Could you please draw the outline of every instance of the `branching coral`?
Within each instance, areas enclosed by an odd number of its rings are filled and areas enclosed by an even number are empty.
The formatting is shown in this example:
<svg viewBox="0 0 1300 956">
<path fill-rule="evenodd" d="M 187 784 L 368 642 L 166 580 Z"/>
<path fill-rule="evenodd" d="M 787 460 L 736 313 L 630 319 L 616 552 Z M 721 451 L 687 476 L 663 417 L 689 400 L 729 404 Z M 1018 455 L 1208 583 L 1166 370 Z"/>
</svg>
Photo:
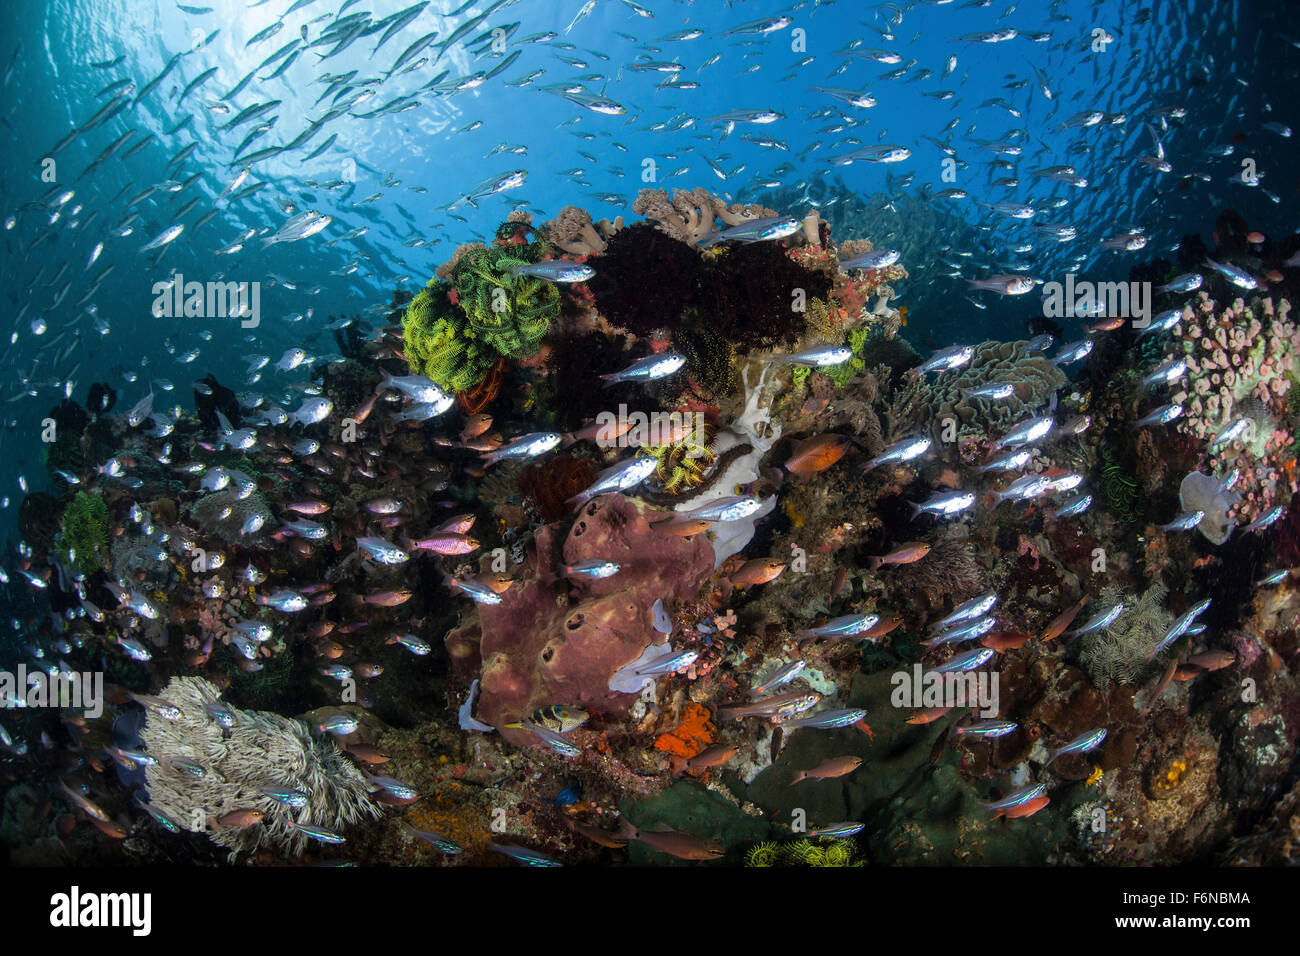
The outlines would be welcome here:
<svg viewBox="0 0 1300 956">
<path fill-rule="evenodd" d="M 348 825 L 379 814 L 378 805 L 369 797 L 367 783 L 330 738 L 314 733 L 307 724 L 272 713 L 236 710 L 234 727 L 226 731 L 205 712 L 205 705 L 219 701 L 218 687 L 199 677 L 174 677 L 159 695 L 182 711 L 179 720 L 169 721 L 148 713 L 141 734 L 150 755 L 157 761 L 146 768 L 146 786 L 150 805 L 185 830 L 208 833 L 213 842 L 236 853 L 267 844 L 300 854 L 309 839 L 288 825 L 290 821 L 341 833 Z M 309 796 L 305 806 L 295 811 L 265 794 L 263 788 L 299 790 Z M 262 813 L 260 825 L 210 825 L 235 810 L 256 810 Z M 178 769 L 177 763 L 201 766 L 205 772 L 198 777 Z"/>
</svg>

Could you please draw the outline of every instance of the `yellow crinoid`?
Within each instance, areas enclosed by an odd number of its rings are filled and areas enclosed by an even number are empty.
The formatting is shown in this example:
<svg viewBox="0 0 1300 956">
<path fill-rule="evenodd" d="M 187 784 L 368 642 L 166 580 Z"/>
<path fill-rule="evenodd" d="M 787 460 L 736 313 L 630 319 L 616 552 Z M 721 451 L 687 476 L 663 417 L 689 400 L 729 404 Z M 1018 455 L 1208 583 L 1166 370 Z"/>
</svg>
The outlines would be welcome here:
<svg viewBox="0 0 1300 956">
<path fill-rule="evenodd" d="M 711 448 L 712 428 L 699 416 L 692 416 L 688 432 L 681 438 L 666 444 L 642 446 L 638 454 L 653 456 L 657 462 L 653 479 L 666 494 L 676 494 L 701 485 L 717 455 Z"/>
</svg>

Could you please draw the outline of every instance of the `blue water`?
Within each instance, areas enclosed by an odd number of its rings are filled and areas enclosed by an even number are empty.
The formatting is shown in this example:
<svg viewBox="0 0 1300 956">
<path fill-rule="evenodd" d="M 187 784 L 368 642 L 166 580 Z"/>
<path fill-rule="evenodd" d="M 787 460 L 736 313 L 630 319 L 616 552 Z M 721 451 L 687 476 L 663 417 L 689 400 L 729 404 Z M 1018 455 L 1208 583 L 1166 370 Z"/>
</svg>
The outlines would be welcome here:
<svg viewBox="0 0 1300 956">
<path fill-rule="evenodd" d="M 1185 233 L 1209 234 L 1217 209 L 1230 206 L 1269 236 L 1295 230 L 1296 149 L 1261 123 L 1300 124 L 1292 97 L 1298 65 L 1293 17 L 1261 5 L 1210 2 L 954 4 L 644 2 L 643 15 L 623 0 L 600 0 L 579 20 L 580 0 L 503 3 L 434 62 L 383 80 L 402 50 L 432 29 L 440 41 L 490 5 L 477 2 L 450 19 L 453 0 L 435 0 L 372 56 L 377 33 L 322 61 L 326 46 L 307 49 L 276 79 L 274 62 L 230 101 L 221 97 L 305 26 L 313 42 L 334 19 L 367 11 L 376 22 L 405 4 L 316 0 L 288 16 L 277 34 L 250 45 L 293 1 L 200 0 L 203 15 L 144 0 L 16 0 L 2 7 L 4 80 L 0 202 L 4 216 L 5 339 L 0 480 L 5 534 L 11 538 L 22 478 L 33 491 L 48 487 L 40 461 L 39 422 L 68 389 L 80 403 L 95 380 L 112 384 L 124 411 L 162 377 L 176 384 L 155 406 L 191 408 L 190 382 L 210 372 L 239 391 L 268 388 L 245 380 L 246 357 L 302 345 L 323 363 L 336 348 L 324 325 L 346 315 L 376 323 L 395 289 L 417 290 L 460 243 L 486 239 L 511 209 L 522 205 L 541 223 L 571 203 L 600 217 L 627 216 L 639 188 L 705 188 L 739 201 L 774 191 L 802 198 L 785 212 L 802 215 L 818 177 L 834 186 L 818 200 L 840 239 L 859 235 L 843 209 L 848 197 L 914 196 L 957 186 L 972 199 L 933 204 L 980 238 L 973 248 L 948 248 L 944 233 L 925 234 L 931 261 L 904 262 L 927 280 L 902 289 L 912 314 L 907 334 L 934 344 L 1020 333 L 1038 298 L 970 305 L 963 280 L 1017 260 L 1038 279 L 1059 279 L 1066 271 L 1124 279 L 1130 266 L 1173 251 Z M 236 203 L 217 197 L 242 167 L 234 150 L 257 123 L 278 119 L 246 152 L 289 143 L 330 106 L 321 75 L 354 72 L 374 92 L 353 115 L 415 96 L 413 109 L 367 118 L 344 114 L 300 148 L 253 165 L 245 185 L 268 185 Z M 229 319 L 154 319 L 153 286 L 173 275 L 262 283 L 262 322 L 250 330 Z M 985 211 L 971 200 L 1032 202 L 1065 195 L 1070 205 L 1040 217 L 1077 226 L 1076 241 L 1012 251 L 1035 237 L 1030 225 Z M 42 164 L 55 145 L 112 98 L 100 90 L 121 79 L 143 89 L 182 50 L 175 68 L 155 89 Z M 333 218 L 316 236 L 267 248 L 254 236 L 237 255 L 213 255 L 249 228 L 274 232 L 294 213 L 312 208 Z M 538 87 L 572 80 L 627 107 L 625 116 L 600 115 Z M 1000 189 L 979 142 L 1010 139 L 1024 148 L 1012 161 L 1020 186 Z M 833 166 L 833 157 L 882 142 L 913 149 L 901 164 Z M 1155 110 L 1185 109 L 1158 131 L 1174 172 L 1159 175 L 1135 160 L 1150 151 Z M 448 210 L 481 182 L 516 168 L 528 172 L 523 186 Z M 838 53 L 854 43 L 917 61 L 903 78 L 882 79 L 894 66 Z M 771 125 L 738 124 L 729 137 L 709 116 L 758 107 L 785 114 Z M 140 203 L 129 236 L 114 234 L 131 198 L 149 185 L 194 180 L 180 193 L 160 191 Z M 1058 131 L 1065 118 L 1085 109 L 1128 114 L 1123 124 Z M 1132 227 L 1145 228 L 1150 244 L 1139 253 L 1102 252 L 1100 241 Z M 194 198 L 182 235 L 159 254 L 139 251 Z M 1091 183 L 1081 190 L 1035 178 L 1030 169 L 1069 163 Z M 813 85 L 871 91 L 879 105 L 861 110 L 810 89 Z M 738 25 L 782 14 L 793 22 L 770 33 L 722 35 Z M 240 110 L 273 99 L 277 108 L 239 129 L 222 129 Z M 507 70 L 473 88 L 449 92 L 458 79 L 486 72 L 517 51 Z M 995 45 L 951 39 L 1007 26 L 1023 35 Z M 944 153 L 926 137 L 950 141 L 962 163 L 955 182 L 943 179 Z M 132 127 L 136 134 L 96 171 L 83 173 L 104 148 Z M 502 54 L 477 37 L 516 22 Z M 639 59 L 680 62 L 678 74 L 634 70 Z M 1253 159 L 1263 177 L 1253 189 L 1239 182 L 1243 158 Z M 211 67 L 217 72 L 178 104 L 180 90 Z M 691 27 L 704 31 L 697 40 L 660 39 Z M 194 153 L 168 171 L 168 159 L 192 142 Z M 52 224 L 55 196 L 75 190 Z M 125 160 L 121 155 L 150 133 L 155 139 Z M 1055 96 L 1043 96 L 1032 68 L 1044 75 Z M 696 89 L 661 88 L 672 79 L 699 83 Z M 318 158 L 303 160 L 333 134 L 337 138 Z M 1237 138 L 1232 156 L 1206 155 Z M 446 69 L 441 90 L 419 90 Z M 958 59 L 951 77 L 939 77 L 950 55 Z M 555 40 L 520 42 L 551 30 Z M 542 69 L 527 86 L 507 85 Z M 954 90 L 946 102 L 923 93 Z M 1093 51 L 1098 29 L 1111 39 Z M 92 292 L 91 279 L 113 267 Z"/>
</svg>

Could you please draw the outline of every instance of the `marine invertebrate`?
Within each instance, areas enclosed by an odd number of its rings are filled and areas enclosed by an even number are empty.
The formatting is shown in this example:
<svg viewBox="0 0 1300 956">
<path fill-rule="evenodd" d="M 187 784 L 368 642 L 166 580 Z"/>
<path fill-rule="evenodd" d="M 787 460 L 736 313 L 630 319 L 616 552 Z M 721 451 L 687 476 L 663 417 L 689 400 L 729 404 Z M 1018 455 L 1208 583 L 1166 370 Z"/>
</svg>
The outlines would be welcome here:
<svg viewBox="0 0 1300 956">
<path fill-rule="evenodd" d="M 157 762 L 144 769 L 149 804 L 184 830 L 207 833 L 212 842 L 231 850 L 231 858 L 266 844 L 299 855 L 309 839 L 288 824 L 312 825 L 341 835 L 348 825 L 379 814 L 379 807 L 369 795 L 367 782 L 328 735 L 321 735 L 303 722 L 267 712 L 234 710 L 234 725 L 225 730 L 204 709 L 220 700 L 219 688 L 201 677 L 174 676 L 158 695 L 181 710 L 178 720 L 165 720 L 149 711 L 140 734 L 149 753 Z M 308 795 L 306 805 L 294 810 L 264 793 L 263 788 L 298 790 Z M 242 809 L 261 812 L 260 825 L 221 824 L 223 816 Z M 205 771 L 199 776 L 179 768 L 196 764 Z"/>
<path fill-rule="evenodd" d="M 540 529 L 516 580 L 497 606 L 480 605 L 472 618 L 444 639 L 455 671 L 463 682 L 481 678 L 481 693 L 476 714 L 517 746 L 542 746 L 533 733 L 503 726 L 540 707 L 560 702 L 600 713 L 623 713 L 635 699 L 635 695 L 610 691 L 610 677 L 664 637 L 653 628 L 655 601 L 693 600 L 713 566 L 713 552 L 704 534 L 686 539 L 650 528 L 651 513 L 644 506 L 621 495 L 607 495 L 585 504 L 571 522 L 549 524 Z M 561 566 L 596 558 L 618 562 L 621 571 L 607 579 L 567 579 L 568 598 L 557 602 L 556 589 L 562 579 Z"/>
<path fill-rule="evenodd" d="M 1145 508 L 1143 496 L 1139 493 L 1136 480 L 1129 471 L 1122 466 L 1113 452 L 1108 448 L 1103 446 L 1101 450 L 1101 471 L 1099 488 L 1112 512 L 1121 520 L 1127 522 L 1137 522 L 1141 517 Z"/>
<path fill-rule="evenodd" d="M 678 241 L 691 245 L 698 244 L 716 229 L 715 218 L 723 220 L 724 227 L 738 225 L 747 220 L 776 215 L 775 211 L 753 204 L 728 204 L 701 187 L 691 190 L 675 189 L 670 199 L 664 189 L 642 189 L 633 202 L 633 211 L 653 221 L 656 229 Z"/>
<path fill-rule="evenodd" d="M 779 845 L 772 841 L 762 841 L 751 847 L 746 853 L 745 861 L 747 866 L 754 867 L 769 867 L 775 865 L 778 859 Z"/>
<path fill-rule="evenodd" d="M 897 567 L 897 587 L 914 600 L 923 596 L 934 605 L 948 595 L 973 593 L 980 588 L 981 571 L 972 544 L 958 529 L 931 541 L 930 551 L 920 560 Z"/>
<path fill-rule="evenodd" d="M 86 492 L 78 492 L 64 510 L 60 519 L 60 530 L 55 540 L 55 546 L 69 556 L 69 563 L 82 574 L 89 574 L 103 567 L 108 556 L 106 550 L 109 541 L 108 528 L 108 507 L 99 496 Z"/>
<path fill-rule="evenodd" d="M 833 283 L 825 273 L 806 268 L 788 255 L 782 242 L 756 242 L 723 248 L 710 258 L 705 279 L 708 297 L 706 308 L 712 325 L 741 351 L 794 342 L 806 333 L 804 313 L 796 309 L 798 304 L 815 299 L 828 300 Z"/>
<path fill-rule="evenodd" d="M 1223 480 L 1194 471 L 1184 477 L 1180 484 L 1179 495 L 1180 505 L 1184 512 L 1203 511 L 1205 516 L 1197 526 L 1197 530 L 1208 540 L 1217 545 L 1224 544 L 1236 526 L 1229 516 L 1231 509 L 1241 498 L 1240 494 L 1223 490 Z"/>
<path fill-rule="evenodd" d="M 517 487 L 525 502 L 535 509 L 544 522 L 556 521 L 566 516 L 571 510 L 566 501 L 592 484 L 596 476 L 596 469 L 591 460 L 561 452 L 540 463 L 530 464 L 521 469 L 517 477 Z"/>
<path fill-rule="evenodd" d="M 1026 341 L 1008 342 L 989 341 L 978 344 L 971 362 L 959 371 L 938 376 L 922 376 L 904 384 L 899 392 L 915 395 L 912 412 L 915 425 L 929 429 L 936 443 L 942 441 L 947 422 L 955 423 L 958 445 L 1002 433 L 1043 406 L 1066 381 L 1064 374 L 1054 365 L 1040 355 L 1028 352 Z M 973 390 L 992 383 L 1007 383 L 1014 386 L 1013 395 L 996 401 L 970 394 Z"/>
<path fill-rule="evenodd" d="M 540 231 L 552 245 L 573 256 L 582 256 L 605 253 L 609 240 L 624 226 L 623 216 L 617 217 L 613 223 L 603 219 L 595 224 L 587 211 L 575 206 L 565 206 L 555 219 L 543 225 Z"/>
<path fill-rule="evenodd" d="M 1170 400 L 1183 404 L 1184 413 L 1174 426 L 1181 433 L 1202 441 L 1210 472 L 1221 475 L 1238 468 L 1240 499 L 1230 511 L 1230 517 L 1241 522 L 1252 520 L 1277 502 L 1300 490 L 1296 477 L 1292 434 L 1283 424 L 1300 346 L 1300 329 L 1289 319 L 1290 303 L 1284 298 L 1275 305 L 1271 298 L 1255 298 L 1248 304 L 1240 297 L 1223 310 L 1202 290 L 1196 301 L 1183 310 L 1180 333 L 1166 344 L 1166 358 L 1184 357 L 1189 374 L 1184 387 L 1174 390 Z M 1231 440 L 1217 440 L 1239 420 L 1246 423 Z"/>
<path fill-rule="evenodd" d="M 588 282 L 596 308 L 614 325 L 641 337 L 676 328 L 688 306 L 709 308 L 710 304 L 704 292 L 705 264 L 700 253 L 645 224 L 635 224 L 614 234 L 601 257 L 596 274 Z"/>
<path fill-rule="evenodd" d="M 1108 628 L 1080 637 L 1079 660 L 1097 688 L 1104 691 L 1113 683 L 1130 684 L 1138 682 L 1148 670 L 1151 652 L 1165 634 L 1174 617 L 1163 606 L 1169 588 L 1157 580 L 1149 586 L 1138 599 L 1124 594 L 1118 585 L 1111 585 L 1104 589 L 1099 599 L 1101 607 L 1109 607 L 1122 600 L 1126 609 Z"/>
<path fill-rule="evenodd" d="M 734 393 L 740 387 L 736 366 L 736 351 L 730 343 L 718 330 L 702 324 L 680 327 L 672 334 L 672 349 L 687 358 L 683 379 L 688 383 L 687 387 L 699 397 L 714 401 L 724 399 Z"/>
<path fill-rule="evenodd" d="M 451 301 L 453 289 L 450 282 L 433 279 L 411 302 L 402 316 L 404 351 L 411 369 L 414 373 L 426 376 L 447 390 L 458 393 L 471 389 L 481 381 L 498 357 L 470 333 L 466 316 Z"/>
<path fill-rule="evenodd" d="M 537 261 L 545 250 L 541 244 L 469 248 L 457 258 L 448 280 L 434 279 L 412 300 L 402 317 L 405 352 L 412 371 L 426 376 L 450 392 L 467 392 L 479 384 L 500 357 L 516 361 L 534 356 L 560 307 L 560 293 L 554 284 L 538 278 L 515 274 L 512 270 Z"/>
<path fill-rule="evenodd" d="M 716 738 L 716 730 L 711 719 L 711 714 L 707 707 L 692 701 L 685 706 L 679 724 L 673 729 L 658 736 L 655 741 L 655 748 L 666 753 L 687 759 L 694 757 L 708 747 Z"/>
<path fill-rule="evenodd" d="M 716 453 L 710 446 L 710 436 L 711 426 L 697 418 L 692 420 L 691 430 L 679 440 L 663 445 L 645 446 L 638 450 L 638 454 L 651 456 L 656 459 L 656 467 L 652 477 L 653 482 L 665 495 L 674 495 L 702 484 L 709 469 L 717 457 Z"/>
</svg>

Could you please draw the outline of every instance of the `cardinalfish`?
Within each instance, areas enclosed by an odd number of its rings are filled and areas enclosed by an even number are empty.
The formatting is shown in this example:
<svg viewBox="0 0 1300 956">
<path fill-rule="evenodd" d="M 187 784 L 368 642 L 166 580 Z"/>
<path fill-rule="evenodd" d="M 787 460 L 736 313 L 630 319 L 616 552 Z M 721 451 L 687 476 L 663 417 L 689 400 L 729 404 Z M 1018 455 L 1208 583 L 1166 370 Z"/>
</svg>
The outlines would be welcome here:
<svg viewBox="0 0 1300 956">
<path fill-rule="evenodd" d="M 839 461 L 853 444 L 851 437 L 834 433 L 827 433 L 796 443 L 793 454 L 786 462 L 784 467 L 792 474 L 809 475 L 825 471 Z"/>
<path fill-rule="evenodd" d="M 721 716 L 738 720 L 748 717 L 762 717 L 782 721 L 795 716 L 816 706 L 822 700 L 822 695 L 814 690 L 782 694 L 759 700 L 751 704 L 719 708 Z"/>
<path fill-rule="evenodd" d="M 786 564 L 774 558 L 757 558 L 747 562 L 728 578 L 733 586 L 742 586 L 746 587 L 764 584 L 773 580 L 785 570 Z"/>
<path fill-rule="evenodd" d="M 670 755 L 670 763 L 674 775 L 697 774 L 709 769 L 720 766 L 729 761 L 739 753 L 739 747 L 719 744 L 705 749 L 693 757 L 687 759 L 674 755 Z"/>
<path fill-rule="evenodd" d="M 929 554 L 932 546 L 925 542 L 910 542 L 882 556 L 871 556 L 867 560 L 869 570 L 875 571 L 885 565 L 899 565 L 915 563 Z"/>
</svg>

